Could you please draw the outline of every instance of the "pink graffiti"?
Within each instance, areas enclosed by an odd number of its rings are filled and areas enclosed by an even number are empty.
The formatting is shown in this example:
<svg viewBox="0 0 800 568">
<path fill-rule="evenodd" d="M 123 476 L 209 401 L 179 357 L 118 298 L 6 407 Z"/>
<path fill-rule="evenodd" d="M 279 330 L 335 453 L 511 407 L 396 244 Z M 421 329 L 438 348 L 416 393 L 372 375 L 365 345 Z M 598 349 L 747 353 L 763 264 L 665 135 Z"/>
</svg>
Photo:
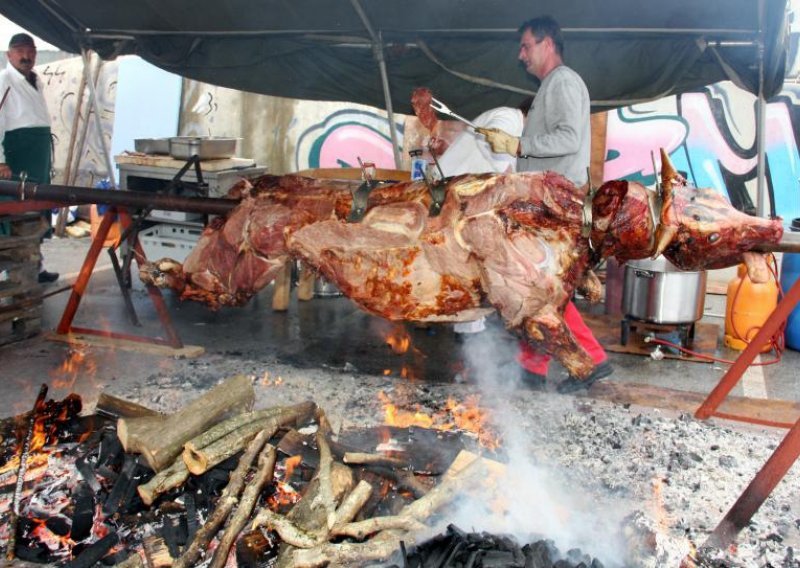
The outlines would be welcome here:
<svg viewBox="0 0 800 568">
<path fill-rule="evenodd" d="M 325 139 L 320 151 L 320 167 L 329 168 L 341 167 L 343 162 L 357 168 L 359 158 L 363 161 L 370 161 L 380 168 L 394 168 L 395 164 L 391 142 L 373 130 L 361 125 L 348 124 L 335 128 Z"/>
<path fill-rule="evenodd" d="M 650 118 L 638 118 L 634 121 L 623 121 L 620 117 L 620 111 L 610 111 L 608 115 L 607 132 L 607 151 L 617 153 L 615 157 L 605 162 L 604 173 L 604 180 L 620 179 L 639 173 L 644 176 L 653 175 L 651 152 L 655 153 L 657 161 L 660 147 L 664 149 L 671 154 L 683 141 L 686 135 L 685 123 L 670 116 L 654 115 Z"/>
<path fill-rule="evenodd" d="M 741 158 L 732 150 L 719 129 L 710 107 L 708 96 L 704 93 L 682 94 L 681 99 L 684 109 L 683 116 L 690 125 L 689 134 L 686 141 L 691 155 L 693 148 L 705 149 L 708 154 L 713 156 L 729 171 L 737 175 L 744 175 L 751 171 L 756 165 L 758 160 L 754 157 L 749 159 Z"/>
</svg>

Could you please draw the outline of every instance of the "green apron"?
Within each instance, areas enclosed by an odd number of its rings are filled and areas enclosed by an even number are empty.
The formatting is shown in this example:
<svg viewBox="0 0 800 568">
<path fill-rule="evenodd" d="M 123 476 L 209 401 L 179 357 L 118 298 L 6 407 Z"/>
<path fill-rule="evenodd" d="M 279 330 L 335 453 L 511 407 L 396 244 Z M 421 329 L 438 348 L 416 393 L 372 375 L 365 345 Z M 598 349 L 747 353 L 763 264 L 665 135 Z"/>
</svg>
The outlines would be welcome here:
<svg viewBox="0 0 800 568">
<path fill-rule="evenodd" d="M 19 180 L 22 172 L 27 172 L 27 182 L 36 183 L 50 183 L 52 141 L 50 127 L 32 127 L 16 129 L 6 132 L 3 141 L 3 146 L 5 154 L 5 163 L 12 169 L 12 180 Z M 0 223 L 0 235 L 11 233 L 7 223 Z M 41 213 L 50 225 L 51 211 L 45 211 Z"/>
</svg>

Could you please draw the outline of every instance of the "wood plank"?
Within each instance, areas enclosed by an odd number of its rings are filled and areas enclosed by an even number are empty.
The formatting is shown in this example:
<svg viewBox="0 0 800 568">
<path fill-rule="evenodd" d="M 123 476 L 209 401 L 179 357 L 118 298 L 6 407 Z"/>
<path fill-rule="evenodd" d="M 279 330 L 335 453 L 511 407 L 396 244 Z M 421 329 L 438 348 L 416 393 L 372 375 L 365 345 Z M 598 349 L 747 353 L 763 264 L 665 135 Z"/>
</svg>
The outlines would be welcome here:
<svg viewBox="0 0 800 568">
<path fill-rule="evenodd" d="M 362 179 L 362 173 L 360 168 L 316 168 L 303 170 L 296 172 L 297 175 L 321 179 L 358 180 Z M 375 179 L 381 181 L 409 181 L 411 172 L 406 170 L 376 168 L 376 172 Z"/>
<path fill-rule="evenodd" d="M 622 405 L 627 404 L 693 414 L 706 398 L 708 393 L 686 391 L 638 383 L 621 382 L 612 380 L 597 381 L 587 392 L 589 397 L 607 401 Z M 772 399 L 760 399 L 729 395 L 718 408 L 717 413 L 753 418 L 762 423 L 778 423 L 790 426 L 800 418 L 800 403 L 791 401 Z"/>
<path fill-rule="evenodd" d="M 119 155 L 114 158 L 117 164 L 124 164 L 175 169 L 180 169 L 186 164 L 186 160 L 175 159 L 170 156 L 135 154 L 130 154 L 126 155 Z M 201 171 L 212 172 L 250 167 L 255 165 L 254 159 L 233 157 L 231 158 L 207 160 L 201 160 Z M 195 170 L 191 169 L 189 171 L 193 172 Z"/>
<path fill-rule="evenodd" d="M 146 343 L 130 340 L 76 333 L 61 334 L 50 332 L 45 333 L 45 340 L 56 341 L 72 344 L 128 350 L 156 355 L 185 357 L 190 358 L 198 357 L 206 351 L 202 346 L 186 345 L 181 348 L 175 348 L 164 345 Z"/>
</svg>

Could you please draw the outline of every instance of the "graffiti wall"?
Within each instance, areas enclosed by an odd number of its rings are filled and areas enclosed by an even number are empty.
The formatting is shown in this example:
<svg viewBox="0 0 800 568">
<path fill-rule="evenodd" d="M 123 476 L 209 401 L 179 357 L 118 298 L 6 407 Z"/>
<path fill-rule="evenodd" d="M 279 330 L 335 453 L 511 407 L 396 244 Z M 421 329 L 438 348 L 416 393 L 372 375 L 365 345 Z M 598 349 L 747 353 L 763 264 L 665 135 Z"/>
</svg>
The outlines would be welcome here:
<svg viewBox="0 0 800 568">
<path fill-rule="evenodd" d="M 756 98 L 728 83 L 721 83 L 710 87 L 703 92 L 685 94 L 645 104 L 626 107 L 608 113 L 605 179 L 632 179 L 647 184 L 654 184 L 654 167 L 660 167 L 658 158 L 659 148 L 667 150 L 674 165 L 686 175 L 687 179 L 699 187 L 712 187 L 726 195 L 737 208 L 755 213 L 757 164 L 756 133 Z M 765 126 L 765 142 L 769 210 L 787 220 L 800 217 L 800 163 L 798 153 L 797 127 L 800 123 L 797 103 L 798 85 L 788 84 L 780 95 L 767 103 Z"/>
<path fill-rule="evenodd" d="M 43 80 L 45 97 L 51 117 L 51 128 L 54 135 L 54 183 L 65 183 L 68 172 L 74 185 L 91 186 L 109 175 L 96 125 L 94 112 L 90 112 L 88 89 L 83 82 L 83 61 L 81 57 L 72 57 L 36 66 L 36 71 Z M 113 130 L 117 77 L 117 62 L 101 62 L 94 60 L 91 69 L 97 78 L 96 87 L 101 127 L 107 148 L 109 149 Z"/>
</svg>

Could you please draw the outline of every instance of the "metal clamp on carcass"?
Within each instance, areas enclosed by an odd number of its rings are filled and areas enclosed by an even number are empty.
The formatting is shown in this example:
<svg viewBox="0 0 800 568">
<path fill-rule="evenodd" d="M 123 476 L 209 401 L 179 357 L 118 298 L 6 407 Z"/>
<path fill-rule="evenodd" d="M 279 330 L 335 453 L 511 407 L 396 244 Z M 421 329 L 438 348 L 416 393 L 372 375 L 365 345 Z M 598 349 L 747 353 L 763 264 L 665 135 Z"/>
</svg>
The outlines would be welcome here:
<svg viewBox="0 0 800 568">
<path fill-rule="evenodd" d="M 346 221 L 353 223 L 360 222 L 363 218 L 366 212 L 370 193 L 380 183 L 374 179 L 376 171 L 374 163 L 368 162 L 364 162 L 358 157 L 359 164 L 361 168 L 363 183 L 358 186 L 358 188 L 351 192 L 352 198 L 351 210 Z"/>
<path fill-rule="evenodd" d="M 430 171 L 426 172 L 424 179 L 429 191 L 431 198 L 431 204 L 429 208 L 429 216 L 434 217 L 439 216 L 446 197 L 446 181 L 442 170 L 434 153 L 431 150 L 431 154 L 436 170 L 436 175 Z"/>
</svg>

